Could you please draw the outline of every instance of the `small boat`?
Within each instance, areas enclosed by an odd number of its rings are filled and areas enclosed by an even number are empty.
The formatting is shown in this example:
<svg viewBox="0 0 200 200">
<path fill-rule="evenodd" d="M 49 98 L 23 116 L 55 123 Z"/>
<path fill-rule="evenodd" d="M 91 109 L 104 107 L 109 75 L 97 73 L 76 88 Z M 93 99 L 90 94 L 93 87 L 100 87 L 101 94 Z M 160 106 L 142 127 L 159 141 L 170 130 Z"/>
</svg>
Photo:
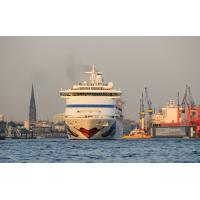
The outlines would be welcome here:
<svg viewBox="0 0 200 200">
<path fill-rule="evenodd" d="M 182 138 L 184 139 L 190 139 L 190 137 L 186 136 L 184 137 Z"/>
<path fill-rule="evenodd" d="M 150 134 L 143 131 L 143 130 L 136 129 L 132 131 L 128 134 L 124 134 L 122 137 L 122 139 L 149 139 L 153 137 L 151 136 L 150 135 Z"/>
</svg>

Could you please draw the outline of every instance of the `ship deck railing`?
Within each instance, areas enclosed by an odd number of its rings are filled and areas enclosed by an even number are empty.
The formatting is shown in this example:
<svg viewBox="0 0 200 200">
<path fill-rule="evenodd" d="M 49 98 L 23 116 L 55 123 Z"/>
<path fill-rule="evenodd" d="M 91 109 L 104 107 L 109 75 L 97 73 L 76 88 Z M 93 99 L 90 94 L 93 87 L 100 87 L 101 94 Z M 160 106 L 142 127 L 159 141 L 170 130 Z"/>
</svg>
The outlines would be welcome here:
<svg viewBox="0 0 200 200">
<path fill-rule="evenodd" d="M 81 115 L 77 116 L 76 114 L 76 116 L 72 115 L 67 115 L 69 116 L 65 116 L 65 118 L 70 118 L 68 119 L 72 118 L 70 119 L 74 118 L 72 119 L 78 119 L 78 118 L 82 119 L 86 118 L 101 119 L 112 119 L 116 117 L 118 117 L 118 115 L 111 115 L 113 116 L 107 115 L 100 115 L 102 116 L 96 115 Z"/>
</svg>

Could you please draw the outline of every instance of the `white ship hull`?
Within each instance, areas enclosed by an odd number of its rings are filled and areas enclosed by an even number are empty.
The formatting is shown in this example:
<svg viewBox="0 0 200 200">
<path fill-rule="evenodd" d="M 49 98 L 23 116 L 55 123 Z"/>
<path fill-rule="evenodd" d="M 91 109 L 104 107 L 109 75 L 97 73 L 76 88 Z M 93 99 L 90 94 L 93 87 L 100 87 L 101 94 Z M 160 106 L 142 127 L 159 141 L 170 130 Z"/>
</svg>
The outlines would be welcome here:
<svg viewBox="0 0 200 200">
<path fill-rule="evenodd" d="M 123 132 L 123 128 L 121 120 L 109 119 L 69 119 L 65 121 L 68 127 L 68 135 L 69 139 L 78 140 L 100 140 L 105 139 L 103 140 L 112 139 L 119 139 Z"/>
<path fill-rule="evenodd" d="M 85 72 L 90 75 L 90 82 L 85 81 L 76 85 L 69 89 L 60 91 L 60 96 L 66 100 L 65 111 L 64 115 L 65 119 L 68 129 L 68 135 L 70 139 L 87 140 L 113 139 L 119 138 L 123 131 L 122 121 L 123 117 L 123 102 L 121 99 L 122 92 L 119 90 L 113 88 L 113 82 L 105 83 L 102 76 L 102 73 L 97 71 L 93 65 L 91 72 Z"/>
</svg>

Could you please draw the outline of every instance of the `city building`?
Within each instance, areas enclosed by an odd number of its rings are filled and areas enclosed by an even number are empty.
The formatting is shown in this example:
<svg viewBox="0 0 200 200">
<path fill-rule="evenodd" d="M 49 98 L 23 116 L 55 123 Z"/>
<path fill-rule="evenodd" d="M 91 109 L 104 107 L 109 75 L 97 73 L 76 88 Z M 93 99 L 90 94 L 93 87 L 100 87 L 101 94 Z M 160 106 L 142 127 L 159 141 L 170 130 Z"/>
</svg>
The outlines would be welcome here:
<svg viewBox="0 0 200 200">
<path fill-rule="evenodd" d="M 29 121 L 25 120 L 24 123 L 24 127 L 27 131 L 28 130 L 30 129 L 30 125 Z"/>
<path fill-rule="evenodd" d="M 40 121 L 37 121 L 35 125 L 36 125 L 35 128 L 36 132 L 39 133 L 51 133 L 52 131 L 52 122 L 43 120 L 38 120 Z"/>
<path fill-rule="evenodd" d="M 5 120 L 4 115 L 0 114 L 0 122 Z"/>
<path fill-rule="evenodd" d="M 63 132 L 62 133 L 66 132 L 66 125 L 64 121 L 62 122 L 61 121 L 57 122 L 57 123 L 53 125 L 53 131 L 56 132 L 61 132 L 59 133 Z"/>
<path fill-rule="evenodd" d="M 64 115 L 62 112 L 61 114 L 57 114 L 53 116 L 53 123 L 55 124 L 59 122 L 64 122 L 65 120 L 64 119 Z"/>
</svg>

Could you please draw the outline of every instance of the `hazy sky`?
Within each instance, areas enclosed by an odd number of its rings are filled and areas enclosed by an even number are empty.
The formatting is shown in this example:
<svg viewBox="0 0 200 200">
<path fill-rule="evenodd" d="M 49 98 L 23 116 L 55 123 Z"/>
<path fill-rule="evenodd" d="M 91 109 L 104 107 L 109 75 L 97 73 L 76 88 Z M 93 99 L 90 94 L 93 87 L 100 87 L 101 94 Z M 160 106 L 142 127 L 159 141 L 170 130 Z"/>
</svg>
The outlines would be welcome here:
<svg viewBox="0 0 200 200">
<path fill-rule="evenodd" d="M 177 93 L 179 90 L 182 98 L 186 84 L 190 85 L 196 103 L 200 103 L 200 37 L 0 37 L 0 113 L 4 114 L 8 119 L 19 120 L 28 119 L 29 105 L 31 90 L 31 84 L 34 84 L 38 118 L 41 119 L 51 119 L 52 115 L 63 112 L 65 103 L 59 96 L 59 92 L 60 88 L 67 89 L 80 80 L 83 80 L 88 77 L 82 73 L 94 63 L 97 67 L 97 69 L 103 72 L 105 81 L 113 81 L 116 87 L 123 91 L 123 98 L 126 102 L 125 107 L 125 114 L 126 118 L 138 119 L 139 105 L 139 99 L 144 87 L 147 86 L 154 106 L 157 108 L 164 105 L 171 98 L 177 99 Z"/>
</svg>

